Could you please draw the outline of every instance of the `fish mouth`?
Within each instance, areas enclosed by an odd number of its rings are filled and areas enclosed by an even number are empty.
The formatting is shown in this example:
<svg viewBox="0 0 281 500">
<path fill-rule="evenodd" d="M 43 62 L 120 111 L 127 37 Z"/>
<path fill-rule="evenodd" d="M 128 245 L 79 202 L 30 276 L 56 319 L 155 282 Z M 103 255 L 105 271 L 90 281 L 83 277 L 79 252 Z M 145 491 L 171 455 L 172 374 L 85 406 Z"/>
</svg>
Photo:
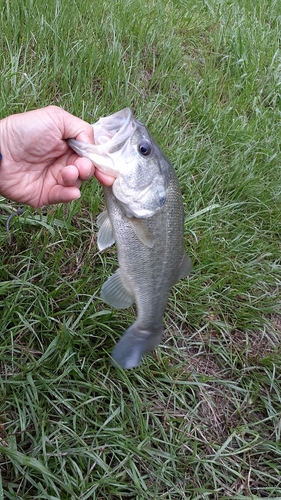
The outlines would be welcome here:
<svg viewBox="0 0 281 500">
<path fill-rule="evenodd" d="M 121 150 L 133 133 L 136 127 L 136 123 L 130 108 L 124 108 L 124 109 L 105 117 L 101 117 L 97 122 L 93 124 L 94 136 L 95 144 L 91 150 L 91 158 L 97 169 L 106 174 L 117 177 L 120 172 L 118 163 L 114 162 L 111 154 Z"/>
<path fill-rule="evenodd" d="M 73 150 L 79 155 L 88 158 L 100 172 L 117 178 L 123 165 L 121 164 L 119 169 L 118 163 L 113 160 L 111 154 L 120 151 L 128 140 L 133 134 L 136 128 L 137 123 L 129 107 L 105 117 L 101 117 L 97 122 L 92 125 L 94 132 L 94 136 L 95 144 L 89 144 L 74 140 L 75 139 L 68 139 L 68 143 Z"/>
<path fill-rule="evenodd" d="M 131 129 L 130 124 L 132 121 L 134 123 L 132 111 L 128 108 L 123 109 L 111 115 L 105 117 L 101 117 L 94 125 L 93 123 L 95 142 L 97 146 L 98 146 L 106 143 L 107 147 L 108 153 L 114 152 L 121 148 L 124 143 L 128 138 L 131 133 Z M 135 128 L 135 125 L 131 128 Z"/>
<path fill-rule="evenodd" d="M 94 132 L 96 155 L 110 155 L 122 149 L 125 144 L 136 128 L 136 123 L 131 110 L 128 107 L 109 116 L 101 117 L 93 126 Z M 102 171 L 104 170 L 100 160 L 97 159 L 96 167 Z M 119 173 L 119 169 L 115 167 L 115 174 Z M 104 173 L 108 173 L 107 169 L 105 167 Z"/>
</svg>

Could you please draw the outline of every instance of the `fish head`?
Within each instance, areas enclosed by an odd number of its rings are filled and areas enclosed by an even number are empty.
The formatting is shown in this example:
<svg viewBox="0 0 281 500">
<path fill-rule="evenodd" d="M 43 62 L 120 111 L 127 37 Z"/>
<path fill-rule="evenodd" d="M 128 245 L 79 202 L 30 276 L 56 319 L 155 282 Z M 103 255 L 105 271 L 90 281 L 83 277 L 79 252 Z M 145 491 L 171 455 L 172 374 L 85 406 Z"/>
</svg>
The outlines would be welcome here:
<svg viewBox="0 0 281 500">
<path fill-rule="evenodd" d="M 131 119 L 131 133 L 124 142 L 122 146 L 111 153 L 115 163 L 119 166 L 119 173 L 112 187 L 113 193 L 116 198 L 123 206 L 128 217 L 132 217 L 145 218 L 153 215 L 164 206 L 166 198 L 166 193 L 169 177 L 169 164 L 159 147 L 153 139 L 144 125 L 133 117 Z"/>
<path fill-rule="evenodd" d="M 166 197 L 166 192 L 169 180 L 170 165 L 167 159 L 144 125 L 135 119 L 130 109 L 126 108 L 107 117 L 102 117 L 93 125 L 95 141 L 95 145 L 81 143 L 72 139 L 68 141 L 70 145 L 79 155 L 88 157 L 99 170 L 116 178 L 112 187 L 113 196 L 123 205 L 127 217 L 145 218 L 152 216 L 163 207 Z"/>
</svg>

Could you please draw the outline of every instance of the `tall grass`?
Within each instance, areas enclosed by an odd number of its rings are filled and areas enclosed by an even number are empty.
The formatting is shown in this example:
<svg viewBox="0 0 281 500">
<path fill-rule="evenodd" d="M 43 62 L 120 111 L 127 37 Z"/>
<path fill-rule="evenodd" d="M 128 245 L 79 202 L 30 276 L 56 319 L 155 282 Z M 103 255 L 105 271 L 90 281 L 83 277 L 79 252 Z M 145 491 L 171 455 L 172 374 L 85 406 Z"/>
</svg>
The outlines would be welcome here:
<svg viewBox="0 0 281 500">
<path fill-rule="evenodd" d="M 99 299 L 100 286 L 117 265 L 115 248 L 99 253 L 96 244 L 96 216 L 103 208 L 102 190 L 95 180 L 84 185 L 81 199 L 65 206 L 49 207 L 36 211 L 26 207 L 23 216 L 12 218 L 10 236 L 5 231 L 5 221 L 17 207 L 8 200 L 0 199 L 0 444 L 0 499 L 147 500 L 281 498 L 280 305 L 280 98 L 281 64 L 280 41 L 281 5 L 277 0 L 236 1 L 194 0 L 117 0 L 113 2 L 50 0 L 46 2 L 1 0 L 0 63 L 1 117 L 54 103 L 90 122 L 128 106 L 148 127 L 177 170 L 185 207 L 185 246 L 195 266 L 190 277 L 173 287 L 165 319 L 166 330 L 162 345 L 135 370 L 125 372 L 109 366 L 110 349 L 135 317 L 135 310 L 113 311 Z"/>
</svg>

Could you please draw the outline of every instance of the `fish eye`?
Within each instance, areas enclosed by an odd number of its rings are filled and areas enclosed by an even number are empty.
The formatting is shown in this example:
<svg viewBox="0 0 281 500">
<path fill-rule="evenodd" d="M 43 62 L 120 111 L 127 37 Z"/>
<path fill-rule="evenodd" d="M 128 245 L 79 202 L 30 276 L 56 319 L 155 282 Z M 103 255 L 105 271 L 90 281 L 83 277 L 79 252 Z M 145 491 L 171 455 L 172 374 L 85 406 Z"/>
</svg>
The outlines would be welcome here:
<svg viewBox="0 0 281 500">
<path fill-rule="evenodd" d="M 148 156 L 151 152 L 151 146 L 149 142 L 145 141 L 139 144 L 138 149 L 141 155 L 144 156 Z"/>
</svg>

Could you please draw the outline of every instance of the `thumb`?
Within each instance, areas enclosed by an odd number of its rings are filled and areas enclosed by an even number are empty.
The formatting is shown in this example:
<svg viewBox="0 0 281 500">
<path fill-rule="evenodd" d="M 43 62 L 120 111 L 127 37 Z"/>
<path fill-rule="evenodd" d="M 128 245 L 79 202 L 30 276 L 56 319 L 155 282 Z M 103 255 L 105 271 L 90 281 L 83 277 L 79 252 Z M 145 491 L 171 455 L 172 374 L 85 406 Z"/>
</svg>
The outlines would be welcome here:
<svg viewBox="0 0 281 500">
<path fill-rule="evenodd" d="M 62 139 L 74 138 L 83 142 L 89 142 L 94 144 L 94 137 L 93 128 L 90 124 L 83 120 L 71 114 L 59 107 L 55 106 L 47 106 L 46 110 L 49 114 L 51 119 L 56 122 L 55 125 L 59 127 L 61 134 Z"/>
</svg>

